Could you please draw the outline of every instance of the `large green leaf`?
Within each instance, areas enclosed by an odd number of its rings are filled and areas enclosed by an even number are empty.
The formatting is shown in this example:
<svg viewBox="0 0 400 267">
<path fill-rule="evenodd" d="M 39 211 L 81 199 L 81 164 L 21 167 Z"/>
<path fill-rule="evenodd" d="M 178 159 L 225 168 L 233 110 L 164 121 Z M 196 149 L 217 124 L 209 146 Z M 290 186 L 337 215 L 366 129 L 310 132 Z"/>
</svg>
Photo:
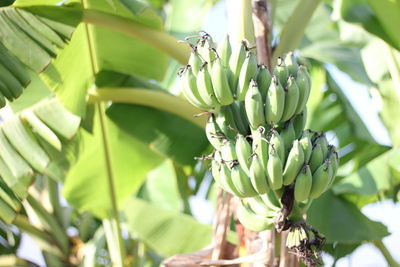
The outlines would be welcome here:
<svg viewBox="0 0 400 267">
<path fill-rule="evenodd" d="M 336 194 L 349 193 L 361 195 L 375 195 L 385 191 L 390 190 L 400 183 L 400 176 L 394 176 L 392 172 L 392 165 L 395 169 L 400 156 L 400 149 L 392 149 L 369 162 L 369 163 L 359 169 L 354 173 L 344 178 L 333 187 L 333 192 Z"/>
<path fill-rule="evenodd" d="M 139 199 L 132 197 L 127 202 L 124 211 L 126 215 L 128 230 L 133 234 L 138 235 L 141 239 L 145 241 L 148 246 L 162 256 L 166 257 L 181 253 L 193 252 L 202 249 L 210 243 L 212 235 L 212 226 L 202 224 L 196 221 L 193 217 L 176 212 L 169 211 Z"/>
<path fill-rule="evenodd" d="M 333 243 L 337 242 L 345 244 L 353 244 L 368 241 L 379 240 L 388 235 L 389 234 L 385 226 L 381 223 L 370 220 L 353 204 L 340 197 L 336 196 L 330 191 L 328 191 L 319 198 L 314 200 L 312 205 L 308 212 L 307 221 L 319 231 L 325 235 L 328 243 Z"/>
<path fill-rule="evenodd" d="M 338 6 L 342 19 L 343 19 L 351 23 L 355 23 L 362 26 L 366 30 L 382 39 L 389 44 L 399 50 L 400 50 L 400 39 L 397 26 L 400 22 L 399 11 L 400 13 L 400 2 L 396 0 L 384 0 L 380 1 L 370 0 L 340 0 Z"/>
<path fill-rule="evenodd" d="M 161 163 L 166 158 L 172 159 L 181 164 L 194 164 L 193 157 L 201 154 L 207 144 L 203 131 L 197 126 L 190 122 L 175 115 L 155 109 L 143 106 L 123 104 L 113 104 L 107 111 L 107 131 L 111 160 L 117 199 L 121 207 L 127 197 L 139 189 L 148 172 Z M 66 179 L 63 190 L 64 195 L 70 204 L 82 211 L 90 210 L 98 216 L 106 216 L 111 204 L 107 197 L 108 193 L 106 165 L 104 159 L 101 131 L 96 117 L 93 136 L 82 130 L 82 139 L 78 161 L 71 169 Z M 90 186 L 94 184 L 98 185 L 96 187 Z"/>
</svg>

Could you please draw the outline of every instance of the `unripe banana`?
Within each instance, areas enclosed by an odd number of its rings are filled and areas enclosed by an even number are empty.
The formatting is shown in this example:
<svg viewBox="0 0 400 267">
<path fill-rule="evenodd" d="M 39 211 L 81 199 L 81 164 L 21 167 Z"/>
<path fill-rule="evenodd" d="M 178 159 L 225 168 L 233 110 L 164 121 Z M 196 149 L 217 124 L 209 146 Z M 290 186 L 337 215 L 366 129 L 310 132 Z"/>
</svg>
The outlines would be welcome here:
<svg viewBox="0 0 400 267">
<path fill-rule="evenodd" d="M 267 174 L 268 182 L 272 190 L 276 190 L 281 188 L 283 185 L 283 164 L 278 152 L 274 147 L 270 146 L 269 149 L 269 157 L 267 165 Z"/>
<path fill-rule="evenodd" d="M 282 209 L 282 205 L 280 201 L 275 195 L 275 194 L 271 189 L 268 193 L 260 195 L 261 198 L 267 207 L 272 210 L 277 212 L 281 210 Z"/>
<path fill-rule="evenodd" d="M 251 127 L 254 129 L 256 129 L 261 126 L 264 126 L 265 119 L 264 114 L 264 104 L 260 93 L 258 89 L 258 87 L 255 81 L 251 80 L 250 84 L 250 88 L 247 92 L 245 99 L 245 106 L 247 117 Z"/>
<path fill-rule="evenodd" d="M 217 112 L 216 118 L 216 122 L 222 132 L 227 138 L 231 140 L 235 140 L 236 139 L 237 129 L 236 131 L 237 128 L 233 114 L 230 106 L 221 106 Z"/>
<path fill-rule="evenodd" d="M 312 153 L 313 147 L 312 148 L 311 138 L 309 134 L 306 133 L 310 130 L 304 130 L 302 136 L 299 141 L 302 147 L 304 154 L 304 159 L 305 163 L 308 163 L 310 159 Z"/>
<path fill-rule="evenodd" d="M 295 179 L 301 168 L 304 163 L 304 153 L 300 144 L 298 140 L 294 140 L 292 148 L 290 151 L 288 156 L 283 174 L 283 183 L 284 185 L 288 185 L 292 183 Z"/>
<path fill-rule="evenodd" d="M 286 121 L 293 117 L 295 113 L 298 104 L 299 98 L 299 89 L 297 85 L 293 76 L 290 76 L 288 79 L 287 85 L 285 88 L 285 101 L 284 108 L 282 116 L 281 121 Z"/>
<path fill-rule="evenodd" d="M 256 153 L 252 158 L 252 160 L 250 168 L 250 179 L 252 184 L 254 188 L 258 194 L 263 194 L 267 192 L 268 192 L 269 188 L 267 181 L 266 173 L 262 165 L 260 158 L 259 158 Z"/>
<path fill-rule="evenodd" d="M 246 113 L 243 101 L 234 101 L 230 106 L 231 108 L 235 123 L 236 123 L 237 129 L 242 135 L 246 135 L 250 134 L 249 128 L 249 124 Z"/>
<path fill-rule="evenodd" d="M 271 84 L 270 85 L 267 94 L 265 106 L 265 114 L 266 122 L 271 125 L 275 125 L 281 121 L 282 116 L 285 105 L 285 94 L 286 94 L 280 83 L 278 78 L 276 76 L 272 76 Z"/>
<path fill-rule="evenodd" d="M 228 79 L 224 68 L 222 65 L 221 61 L 218 57 L 214 62 L 212 67 L 211 70 L 211 78 L 214 91 L 216 97 L 221 105 L 227 105 L 231 104 L 234 100 L 231 89 L 229 87 Z"/>
<path fill-rule="evenodd" d="M 0 43 L 0 63 L 10 71 L 23 87 L 25 87 L 29 84 L 31 80 L 27 70 L 21 62 L 15 57 L 10 54 L 4 46 Z"/>
<path fill-rule="evenodd" d="M 295 139 L 295 133 L 293 125 L 294 124 L 290 121 L 284 125 L 284 126 L 281 132 L 281 136 L 284 144 L 285 149 L 285 153 L 286 155 L 291 148 Z"/>
<path fill-rule="evenodd" d="M 241 202 L 238 206 L 236 213 L 238 219 L 243 226 L 249 230 L 258 231 L 258 232 L 270 229 L 273 229 L 274 225 L 274 217 L 266 217 L 257 215 L 248 205 Z"/>
<path fill-rule="evenodd" d="M 334 146 L 332 145 L 329 146 L 328 155 L 328 159 L 331 163 L 332 168 L 333 172 L 331 179 L 328 186 L 329 188 L 333 183 L 336 176 L 339 165 L 339 161 L 337 152 L 336 151 Z"/>
<path fill-rule="evenodd" d="M 249 177 L 250 175 L 250 158 L 252 153 L 252 149 L 250 144 L 249 143 L 243 135 L 240 134 L 237 136 L 235 148 L 238 161 L 240 165 L 244 171 Z"/>
<path fill-rule="evenodd" d="M 192 52 L 189 58 L 189 62 L 187 63 L 192 67 L 192 71 L 196 77 L 200 69 L 203 64 L 203 61 L 200 56 L 198 52 L 196 47 L 194 47 Z"/>
<path fill-rule="evenodd" d="M 229 35 L 225 35 L 224 38 L 218 46 L 217 49 L 217 53 L 220 58 L 221 58 L 221 62 L 224 68 L 227 69 L 228 69 L 229 65 L 229 60 L 232 53 L 232 50 L 231 45 L 229 39 Z"/>
<path fill-rule="evenodd" d="M 197 45 L 197 50 L 201 57 L 212 66 L 215 58 L 216 58 L 215 48 L 215 44 L 214 44 L 212 39 L 210 35 L 206 34 L 202 36 Z"/>
<path fill-rule="evenodd" d="M 262 127 L 258 127 L 260 128 L 256 130 L 252 130 L 252 135 L 253 141 L 252 146 L 253 152 L 255 152 L 258 156 L 261 162 L 264 169 L 265 170 L 267 165 L 268 157 L 268 142 L 266 138 L 265 131 L 266 130 Z"/>
<path fill-rule="evenodd" d="M 295 181 L 294 194 L 295 199 L 297 202 L 301 202 L 307 200 L 309 196 L 311 190 L 312 182 L 312 174 L 308 164 L 305 164 L 297 176 Z"/>
<path fill-rule="evenodd" d="M 315 172 L 313 175 L 312 180 L 312 185 L 309 197 L 312 199 L 318 198 L 326 189 L 329 184 L 333 171 L 330 165 L 331 165 L 330 161 L 326 160 Z"/>
<path fill-rule="evenodd" d="M 323 158 L 326 159 L 328 155 L 328 146 L 329 146 L 328 142 L 324 133 L 320 133 L 317 138 L 316 138 L 314 143 L 319 145 L 320 143 L 323 154 Z"/>
<path fill-rule="evenodd" d="M 298 65 L 296 60 L 292 51 L 291 51 L 286 54 L 284 62 L 287 68 L 288 72 L 288 74 L 293 76 L 296 77 L 297 77 L 297 73 Z"/>
<path fill-rule="evenodd" d="M 214 114 L 212 114 L 207 121 L 205 128 L 206 135 L 208 140 L 212 144 L 215 149 L 220 149 L 223 143 L 223 141 L 227 139 L 227 137 L 223 134 L 218 125 L 216 122 Z"/>
<path fill-rule="evenodd" d="M 283 162 L 286 156 L 285 144 L 279 132 L 274 129 L 271 129 L 270 134 L 271 132 L 271 136 L 269 142 L 269 153 L 271 153 L 271 150 L 274 149 L 277 153 L 282 162 Z"/>
<path fill-rule="evenodd" d="M 14 100 L 14 96 L 13 95 L 9 89 L 6 84 L 4 84 L 0 79 L 0 93 L 6 97 L 9 101 L 13 101 Z"/>
<path fill-rule="evenodd" d="M 240 45 L 232 45 L 232 53 L 230 58 L 229 59 L 228 76 L 229 80 L 229 84 L 232 91 L 232 94 L 235 93 L 238 86 L 240 71 L 246 56 L 246 50 L 247 50 L 245 41 L 242 41 Z"/>
<path fill-rule="evenodd" d="M 300 113 L 296 115 L 295 116 L 292 120 L 293 120 L 293 125 L 295 133 L 295 139 L 300 138 L 305 127 L 307 119 L 307 108 L 303 108 L 305 109 Z"/>
<path fill-rule="evenodd" d="M 254 196 L 256 197 L 246 198 L 245 200 L 249 206 L 251 210 L 253 210 L 255 214 L 265 217 L 272 217 L 276 216 L 277 212 L 277 210 L 273 210 L 269 208 L 259 196 Z"/>
<path fill-rule="evenodd" d="M 267 95 L 267 93 L 271 83 L 272 77 L 266 65 L 259 65 L 258 70 L 257 79 L 257 83 L 263 100 L 265 100 Z"/>
<path fill-rule="evenodd" d="M 301 112 L 304 108 L 305 107 L 309 97 L 311 89 L 309 81 L 308 72 L 307 74 L 306 69 L 303 65 L 298 68 L 297 74 L 296 83 L 299 89 L 299 100 L 296 109 L 295 114 L 297 114 Z"/>
<path fill-rule="evenodd" d="M 289 73 L 284 61 L 283 60 L 280 56 L 277 60 L 277 64 L 274 70 L 273 74 L 278 77 L 278 78 L 280 82 L 283 87 L 286 87 L 289 75 Z"/>
<path fill-rule="evenodd" d="M 235 143 L 232 141 L 226 140 L 228 141 L 225 141 L 220 150 L 221 154 L 222 160 L 229 163 L 235 160 L 237 160 L 236 150 L 235 147 Z"/>
<path fill-rule="evenodd" d="M 249 177 L 243 170 L 239 164 L 234 164 L 234 165 L 231 170 L 231 177 L 232 181 L 235 186 L 236 190 L 240 193 L 240 197 L 252 197 L 257 195 L 257 193 L 253 187 Z"/>
<path fill-rule="evenodd" d="M 321 166 L 324 160 L 323 152 L 320 144 L 316 144 L 313 148 L 310 159 L 309 163 L 311 171 L 314 174 L 317 169 Z"/>
<path fill-rule="evenodd" d="M 204 103 L 212 108 L 215 108 L 220 106 L 220 104 L 215 96 L 211 80 L 211 77 L 208 71 L 208 65 L 206 62 L 199 71 L 197 75 L 197 87 L 199 91 L 199 93 Z"/>
<path fill-rule="evenodd" d="M 222 186 L 220 177 L 221 167 L 221 163 L 215 160 L 212 160 L 211 167 L 211 172 L 214 179 L 220 187 L 221 186 L 226 192 L 226 189 Z"/>
<path fill-rule="evenodd" d="M 187 100 L 194 106 L 201 109 L 206 110 L 210 108 L 202 99 L 199 94 L 197 86 L 196 77 L 193 73 L 192 69 L 190 65 L 187 65 L 184 70 L 181 77 L 182 83 L 182 90 L 181 90 Z"/>
<path fill-rule="evenodd" d="M 249 88 L 250 82 L 252 79 L 255 80 L 257 75 L 257 64 L 256 57 L 254 53 L 248 52 L 241 68 L 239 78 L 238 85 L 236 93 L 236 99 L 241 101 L 245 100 L 246 94 Z"/>
<path fill-rule="evenodd" d="M 225 163 L 225 162 L 221 164 L 220 175 L 220 179 L 221 187 L 226 191 L 232 194 L 240 197 L 244 197 L 244 196 L 240 194 L 241 193 L 237 191 L 235 186 L 233 183 L 231 176 L 231 171 L 227 163 Z"/>
<path fill-rule="evenodd" d="M 17 98 L 22 94 L 23 90 L 22 86 L 20 83 L 8 69 L 0 63 L 0 79 L 2 83 L 2 86 L 8 90 L 6 90 L 2 91 L 3 95 L 10 101 Z"/>
</svg>

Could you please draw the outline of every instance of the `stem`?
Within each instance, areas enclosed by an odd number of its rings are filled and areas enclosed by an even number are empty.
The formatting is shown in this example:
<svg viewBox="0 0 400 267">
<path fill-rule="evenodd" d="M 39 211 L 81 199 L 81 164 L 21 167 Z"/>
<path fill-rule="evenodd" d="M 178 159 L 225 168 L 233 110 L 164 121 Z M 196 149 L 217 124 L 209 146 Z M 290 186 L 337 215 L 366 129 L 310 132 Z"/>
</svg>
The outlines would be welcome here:
<svg viewBox="0 0 400 267">
<path fill-rule="evenodd" d="M 52 179 L 48 178 L 47 177 L 48 189 L 50 204 L 52 205 L 53 213 L 55 216 L 59 224 L 64 228 L 66 227 L 64 224 L 64 220 L 63 211 L 62 207 L 60 203 L 60 197 L 59 192 L 58 183 Z"/>
<path fill-rule="evenodd" d="M 114 178 L 112 168 L 111 158 L 106 127 L 104 115 L 104 111 L 101 103 L 98 103 L 97 106 L 101 128 L 101 132 L 104 152 L 107 174 L 107 179 L 109 191 L 109 195 L 111 199 L 112 213 L 112 218 L 115 222 L 116 233 L 115 234 L 117 238 L 118 246 L 119 248 L 120 266 L 122 266 L 125 259 L 125 253 L 124 242 L 122 237 L 122 233 L 120 223 L 120 219 L 119 215 L 117 202 L 116 197 L 116 191 L 114 183 Z M 112 243 L 108 245 L 113 245 Z"/>
<path fill-rule="evenodd" d="M 383 240 L 376 240 L 378 241 L 373 241 L 373 243 L 380 251 L 386 260 L 389 266 L 392 267 L 400 267 L 400 264 L 397 262 L 396 261 L 391 254 L 382 241 Z"/>
<path fill-rule="evenodd" d="M 268 10 L 268 5 L 266 0 L 253 0 L 253 17 L 255 36 L 256 40 L 257 52 L 257 59 L 259 64 L 267 65 L 268 69 L 272 72 L 272 53 L 269 40 L 270 32 L 270 18 Z"/>
<path fill-rule="evenodd" d="M 63 252 L 65 256 L 69 255 L 69 239 L 62 226 L 58 222 L 55 217 L 53 217 L 33 196 L 29 195 L 26 199 L 27 202 L 32 209 L 32 210 L 37 216 L 40 220 L 40 222 L 44 224 L 46 228 L 46 230 L 50 232 L 59 246 Z"/>
<path fill-rule="evenodd" d="M 153 46 L 166 53 L 177 60 L 180 64 L 187 64 L 190 54 L 190 47 L 185 44 L 177 43 L 177 39 L 166 33 L 144 25 L 127 18 L 125 18 L 108 13 L 96 10 L 84 9 L 83 12 L 82 22 L 84 22 L 100 26 L 120 32 L 145 42 Z"/>
<path fill-rule="evenodd" d="M 228 11 L 228 15 L 230 31 L 230 36 L 231 40 L 235 43 L 239 43 L 245 39 L 252 45 L 256 44 L 255 43 L 254 32 L 254 28 L 252 18 L 252 11 L 251 0 L 227 0 Z"/>
<path fill-rule="evenodd" d="M 126 88 L 122 89 L 118 88 L 103 88 L 89 91 L 89 103 L 94 103 L 104 101 L 108 101 L 124 103 L 143 105 L 159 109 L 179 116 L 197 125 L 203 129 L 206 123 L 206 116 L 195 117 L 193 116 L 202 112 L 202 111 L 196 108 L 183 99 L 161 91 L 138 88 Z"/>
</svg>

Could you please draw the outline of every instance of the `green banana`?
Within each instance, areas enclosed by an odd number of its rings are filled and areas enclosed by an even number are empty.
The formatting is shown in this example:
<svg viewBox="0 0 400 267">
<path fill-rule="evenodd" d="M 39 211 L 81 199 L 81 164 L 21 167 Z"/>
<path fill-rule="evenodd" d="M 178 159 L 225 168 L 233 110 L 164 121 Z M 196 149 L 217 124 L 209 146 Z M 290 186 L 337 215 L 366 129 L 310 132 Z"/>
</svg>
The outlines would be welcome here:
<svg viewBox="0 0 400 267">
<path fill-rule="evenodd" d="M 221 105 L 227 105 L 231 104 L 234 100 L 231 89 L 229 87 L 228 79 L 226 75 L 226 72 L 223 66 L 222 67 L 221 59 L 217 58 L 214 62 L 212 67 L 211 70 L 211 77 L 212 83 L 214 90 L 215 95 Z"/>
<path fill-rule="evenodd" d="M 9 53 L 8 53 L 6 48 L 0 43 L 0 64 L 1 64 L 9 70 L 15 77 L 23 87 L 25 87 L 29 84 L 31 80 L 27 70 L 21 62 L 16 58 Z"/>
<path fill-rule="evenodd" d="M 220 149 L 223 143 L 223 141 L 227 139 L 227 137 L 223 134 L 218 125 L 216 122 L 215 116 L 216 115 L 212 114 L 211 115 L 208 119 L 205 128 L 205 130 L 207 138 L 212 145 L 215 149 Z"/>
<path fill-rule="evenodd" d="M 271 189 L 270 191 L 265 194 L 260 195 L 260 197 L 264 203 L 269 209 L 277 212 L 281 210 L 282 209 L 282 205 L 280 201 L 277 198 L 275 194 Z"/>
<path fill-rule="evenodd" d="M 208 64 L 206 61 L 204 64 L 198 72 L 197 75 L 196 81 L 197 86 L 200 96 L 205 104 L 210 107 L 213 108 L 219 107 L 221 105 L 218 101 L 215 95 L 213 88 L 210 74 L 208 70 Z"/>
<path fill-rule="evenodd" d="M 235 140 L 236 139 L 237 129 L 236 131 L 237 128 L 234 116 L 230 106 L 222 106 L 217 112 L 216 118 L 216 122 L 222 132 L 227 138 L 231 140 Z"/>
<path fill-rule="evenodd" d="M 258 66 L 257 83 L 263 100 L 265 100 L 266 99 L 267 93 L 271 83 L 272 77 L 266 65 L 260 65 Z"/>
<path fill-rule="evenodd" d="M 288 185 L 292 183 L 295 179 L 301 168 L 304 163 L 304 153 L 300 144 L 298 140 L 295 140 L 291 149 L 288 156 L 283 174 L 283 183 L 284 185 Z"/>
<path fill-rule="evenodd" d="M 299 89 L 293 76 L 290 76 L 288 79 L 287 85 L 285 88 L 285 101 L 284 108 L 282 116 L 281 121 L 286 121 L 293 117 L 294 113 L 295 115 L 296 108 L 298 104 L 299 98 Z"/>
<path fill-rule="evenodd" d="M 239 196 L 242 197 L 252 197 L 258 195 L 258 194 L 253 187 L 249 177 L 243 170 L 239 164 L 234 164 L 231 170 L 231 178 L 234 185 L 236 189 L 240 194 Z"/>
<path fill-rule="evenodd" d="M 238 84 L 236 94 L 236 99 L 241 101 L 245 100 L 246 94 L 249 88 L 250 81 L 256 79 L 257 73 L 257 62 L 255 54 L 250 52 L 247 52 L 246 57 L 244 61 L 240 71 Z"/>
<path fill-rule="evenodd" d="M 305 107 L 303 111 L 300 113 L 294 116 L 293 121 L 293 125 L 295 132 L 295 138 L 299 138 L 301 135 L 305 127 L 307 119 L 307 108 Z"/>
<path fill-rule="evenodd" d="M 288 71 L 288 75 L 291 75 L 295 77 L 297 76 L 297 72 L 298 66 L 297 62 L 292 51 L 291 51 L 286 54 L 284 62 L 286 66 Z"/>
<path fill-rule="evenodd" d="M 14 97 L 11 92 L 8 88 L 1 80 L 0 78 L 0 93 L 6 98 L 10 101 L 13 101 L 14 99 Z M 1 77 L 1 73 L 0 75 Z"/>
<path fill-rule="evenodd" d="M 281 131 L 281 135 L 284 145 L 285 150 L 285 154 L 287 154 L 290 149 L 291 149 L 293 142 L 295 139 L 295 131 L 293 125 L 294 124 L 290 121 L 286 123 L 285 124 Z"/>
<path fill-rule="evenodd" d="M 230 59 L 229 57 L 228 72 L 229 84 L 232 91 L 232 93 L 236 93 L 236 90 L 238 86 L 239 76 L 243 63 L 245 59 L 246 55 L 247 46 L 245 41 L 242 41 L 240 45 L 232 45 L 232 53 Z"/>
<path fill-rule="evenodd" d="M 249 177 L 250 174 L 250 164 L 249 160 L 250 158 L 252 153 L 252 149 L 250 144 L 243 135 L 239 134 L 238 135 L 236 141 L 235 149 L 237 157 L 237 159 L 240 165 L 244 171 Z"/>
<path fill-rule="evenodd" d="M 253 141 L 252 146 L 253 152 L 257 154 L 260 159 L 262 165 L 265 171 L 267 165 L 268 157 L 268 142 L 266 138 L 265 131 L 264 127 L 260 127 L 256 130 L 252 130 L 252 135 Z"/>
<path fill-rule="evenodd" d="M 308 164 L 304 164 L 303 168 L 301 170 L 297 176 L 295 181 L 294 194 L 295 200 L 298 202 L 302 202 L 308 199 L 308 198 L 310 194 L 312 183 L 312 174 Z"/>
<path fill-rule="evenodd" d="M 257 215 L 265 217 L 275 217 L 277 213 L 278 210 L 270 209 L 259 196 L 254 196 L 256 197 L 246 198 L 245 200 L 249 206 L 251 210 L 253 210 Z"/>
<path fill-rule="evenodd" d="M 246 113 L 243 101 L 234 101 L 230 106 L 231 108 L 235 123 L 236 123 L 237 129 L 242 135 L 248 135 L 249 133 L 249 124 Z"/>
<path fill-rule="evenodd" d="M 285 97 L 286 93 L 282 87 L 277 76 L 272 76 L 272 80 L 268 90 L 267 95 L 265 101 L 265 117 L 267 123 L 273 126 L 280 122 L 282 117 L 283 112 L 285 105 Z"/>
<path fill-rule="evenodd" d="M 269 146 L 269 157 L 267 165 L 267 170 L 266 168 L 267 174 L 268 182 L 272 190 L 276 190 L 281 188 L 283 185 L 283 165 L 277 149 L 276 150 L 273 146 Z"/>
<path fill-rule="evenodd" d="M 333 183 L 336 176 L 339 165 L 339 161 L 337 152 L 336 151 L 334 146 L 332 145 L 329 146 L 328 155 L 328 159 L 331 163 L 332 169 L 333 170 L 331 179 L 328 187 L 330 187 Z"/>
<path fill-rule="evenodd" d="M 220 187 L 221 186 L 226 192 L 226 190 L 227 189 L 223 188 L 220 177 L 221 167 L 221 163 L 215 160 L 212 160 L 211 165 L 211 172 L 214 179 Z"/>
<path fill-rule="evenodd" d="M 287 81 L 288 81 L 289 73 L 284 61 L 283 60 L 281 57 L 278 57 L 277 62 L 277 64 L 274 70 L 273 74 L 278 77 L 278 78 L 280 82 L 283 87 L 286 87 Z"/>
<path fill-rule="evenodd" d="M 266 193 L 269 189 L 268 183 L 267 180 L 266 173 L 263 167 L 260 159 L 256 153 L 255 155 L 253 155 L 251 164 L 250 169 L 250 180 L 254 188 L 258 194 L 262 194 Z"/>
<path fill-rule="evenodd" d="M 271 137 L 270 135 L 269 146 L 269 151 L 271 154 L 271 149 L 274 149 L 277 153 L 282 162 L 283 162 L 286 156 L 285 144 L 281 136 L 277 130 L 273 129 L 270 130 Z"/>
<path fill-rule="evenodd" d="M 309 97 L 311 89 L 308 74 L 304 66 L 300 66 L 298 69 L 297 74 L 296 83 L 299 89 L 299 99 L 295 112 L 295 114 L 299 114 L 304 108 L 305 107 Z"/>
<path fill-rule="evenodd" d="M 235 147 L 235 143 L 232 141 L 226 140 L 228 141 L 225 141 L 220 150 L 221 154 L 222 160 L 226 162 L 231 162 L 235 160 L 237 160 L 236 150 Z"/>
<path fill-rule="evenodd" d="M 181 75 L 182 84 L 182 88 L 181 90 L 187 100 L 194 106 L 200 109 L 206 110 L 210 108 L 210 106 L 206 105 L 200 96 L 197 86 L 196 77 L 194 74 L 190 65 L 187 65 L 183 70 L 182 74 Z"/>
<path fill-rule="evenodd" d="M 305 163 L 308 163 L 310 159 L 312 152 L 313 148 L 312 147 L 311 138 L 307 132 L 311 130 L 305 130 L 302 135 L 299 141 L 302 147 L 304 154 L 304 159 Z"/>
<path fill-rule="evenodd" d="M 251 230 L 260 232 L 266 230 L 275 228 L 274 227 L 274 217 L 267 217 L 261 216 L 255 213 L 248 205 L 243 203 L 244 202 L 240 202 L 237 208 L 236 214 L 237 218 L 244 227 Z"/>
<path fill-rule="evenodd" d="M 313 146 L 313 148 L 310 159 L 309 163 L 311 171 L 314 175 L 314 173 L 322 164 L 324 160 L 324 157 L 322 149 L 320 144 L 317 144 Z"/>
<path fill-rule="evenodd" d="M 228 69 L 229 65 L 229 60 L 232 53 L 232 50 L 231 45 L 229 39 L 229 35 L 225 35 L 222 41 L 218 46 L 217 49 L 217 53 L 218 55 L 221 59 L 222 64 L 225 69 Z"/>
<path fill-rule="evenodd" d="M 320 133 L 317 137 L 314 142 L 316 144 L 320 144 L 321 146 L 322 151 L 323 155 L 323 158 L 326 159 L 328 155 L 328 146 L 329 146 L 328 142 L 324 133 Z"/>
<path fill-rule="evenodd" d="M 201 57 L 197 51 L 197 48 L 195 47 L 193 47 L 192 52 L 189 58 L 188 64 L 192 67 L 193 73 L 196 77 L 203 64 L 203 59 L 202 61 Z"/>
<path fill-rule="evenodd" d="M 330 182 L 333 172 L 330 161 L 329 160 L 325 160 L 323 164 L 317 169 L 313 175 L 312 180 L 312 185 L 309 197 L 312 199 L 318 198 L 322 193 L 324 193 L 328 186 Z"/>
<path fill-rule="evenodd" d="M 245 196 L 241 195 L 239 191 L 237 191 L 235 186 L 233 183 L 231 176 L 231 171 L 227 164 L 227 163 L 224 162 L 221 164 L 220 175 L 219 174 L 220 179 L 221 187 L 226 191 L 232 194 L 240 197 L 244 197 Z"/>
<path fill-rule="evenodd" d="M 256 129 L 261 126 L 264 126 L 265 119 L 264 116 L 264 112 L 263 101 L 257 85 L 255 81 L 251 80 L 250 84 L 250 88 L 247 92 L 245 99 L 245 106 L 247 117 L 251 127 L 254 129 Z"/>
<path fill-rule="evenodd" d="M 201 57 L 212 66 L 215 58 L 216 58 L 215 45 L 210 35 L 206 34 L 200 38 L 200 39 L 197 45 L 197 50 Z"/>
</svg>

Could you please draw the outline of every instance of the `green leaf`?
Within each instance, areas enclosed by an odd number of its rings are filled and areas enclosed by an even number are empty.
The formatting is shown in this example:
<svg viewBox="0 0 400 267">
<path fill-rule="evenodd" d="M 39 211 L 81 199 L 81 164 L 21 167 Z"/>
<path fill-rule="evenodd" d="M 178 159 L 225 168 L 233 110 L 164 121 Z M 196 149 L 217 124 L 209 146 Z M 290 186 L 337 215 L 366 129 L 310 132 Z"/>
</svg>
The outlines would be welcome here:
<svg viewBox="0 0 400 267">
<path fill-rule="evenodd" d="M 199 156 L 204 152 L 207 147 L 208 143 L 203 129 L 184 119 L 170 113 L 161 111 L 153 108 L 141 106 L 122 104 L 113 104 L 107 111 L 108 116 L 123 130 L 133 137 L 148 145 L 150 149 L 163 156 L 171 159 L 182 165 L 190 165 L 194 164 L 194 157 Z"/>
<path fill-rule="evenodd" d="M 379 37 L 392 46 L 399 50 L 400 50 L 400 38 L 398 34 L 396 25 L 400 24 L 400 20 L 398 14 L 400 11 L 400 4 L 398 1 L 384 0 L 380 1 L 366 0 L 348 0 L 346 1 L 339 1 L 338 7 L 342 18 L 346 21 L 360 25 L 367 31 Z"/>
<path fill-rule="evenodd" d="M 377 157 L 364 166 L 360 168 L 354 173 L 344 178 L 333 187 L 333 192 L 336 194 L 351 193 L 361 195 L 373 195 L 392 189 L 396 185 L 400 183 L 399 177 L 395 180 L 392 174 L 390 166 L 387 162 L 392 161 L 392 166 L 396 166 L 395 164 L 400 158 L 400 149 L 393 149 Z"/>
<path fill-rule="evenodd" d="M 191 216 L 165 210 L 157 206 L 136 198 L 131 197 L 127 202 L 124 210 L 126 217 L 128 229 L 131 233 L 139 236 L 148 246 L 159 254 L 165 257 L 171 256 L 180 253 L 194 252 L 203 248 L 210 243 L 212 235 L 212 227 L 209 225 L 205 225 L 198 222 Z"/>
<path fill-rule="evenodd" d="M 313 201 L 313 203 L 308 212 L 307 222 L 309 223 L 325 236 L 328 243 L 332 243 L 337 242 L 345 244 L 354 244 L 367 241 L 379 240 L 388 235 L 389 235 L 386 226 L 378 222 L 373 221 L 369 219 L 353 204 L 340 197 L 336 196 L 330 191 L 328 191 L 319 198 Z"/>
</svg>

